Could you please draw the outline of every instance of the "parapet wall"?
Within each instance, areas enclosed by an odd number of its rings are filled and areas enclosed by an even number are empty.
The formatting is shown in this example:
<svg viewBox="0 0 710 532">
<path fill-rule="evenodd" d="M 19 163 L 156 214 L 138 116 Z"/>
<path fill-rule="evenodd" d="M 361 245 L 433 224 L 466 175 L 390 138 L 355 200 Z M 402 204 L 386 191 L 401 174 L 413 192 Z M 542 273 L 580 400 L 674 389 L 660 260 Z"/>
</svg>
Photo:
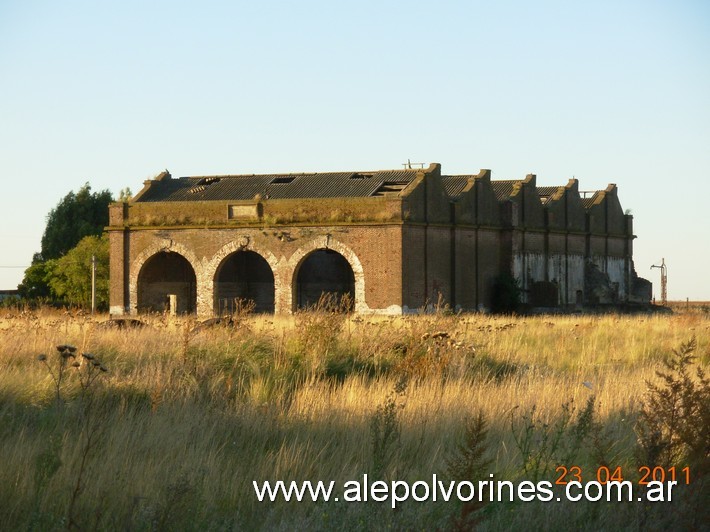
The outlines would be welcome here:
<svg viewBox="0 0 710 532">
<path fill-rule="evenodd" d="M 112 208 L 111 226 L 128 225 L 134 227 L 203 226 L 226 226 L 231 227 L 292 224 L 359 223 L 401 222 L 406 217 L 401 200 L 382 197 L 368 198 L 330 198 L 321 200 L 309 199 L 295 199 L 244 201 L 202 201 L 186 203 L 182 202 L 157 202 L 135 203 L 124 206 L 116 203 Z"/>
</svg>

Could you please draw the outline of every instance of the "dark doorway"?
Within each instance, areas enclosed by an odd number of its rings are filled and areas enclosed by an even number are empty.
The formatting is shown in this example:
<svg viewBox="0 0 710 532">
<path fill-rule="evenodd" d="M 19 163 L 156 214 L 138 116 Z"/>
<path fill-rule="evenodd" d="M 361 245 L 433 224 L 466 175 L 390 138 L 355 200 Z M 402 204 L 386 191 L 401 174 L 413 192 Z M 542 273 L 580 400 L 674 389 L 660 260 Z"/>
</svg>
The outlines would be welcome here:
<svg viewBox="0 0 710 532">
<path fill-rule="evenodd" d="M 182 256 L 173 252 L 160 252 L 148 259 L 141 269 L 138 278 L 138 298 L 137 305 L 139 311 L 148 312 L 162 312 L 168 309 L 169 295 L 173 294 L 177 296 L 177 313 L 193 313 L 196 308 L 196 278 L 194 270 L 188 261 Z"/>
<path fill-rule="evenodd" d="M 298 270 L 296 284 L 296 303 L 298 308 L 305 308 L 316 304 L 323 294 L 331 294 L 340 300 L 347 295 L 350 303 L 350 310 L 354 307 L 355 295 L 355 288 L 354 274 L 351 266 L 343 256 L 332 250 L 321 249 L 313 252 L 304 260 Z"/>
<path fill-rule="evenodd" d="M 255 313 L 274 313 L 275 297 L 274 276 L 271 268 L 266 260 L 256 252 L 250 251 L 239 251 L 226 257 L 219 267 L 215 276 L 214 287 L 215 312 L 219 315 L 236 313 L 245 301 L 253 301 Z"/>
</svg>

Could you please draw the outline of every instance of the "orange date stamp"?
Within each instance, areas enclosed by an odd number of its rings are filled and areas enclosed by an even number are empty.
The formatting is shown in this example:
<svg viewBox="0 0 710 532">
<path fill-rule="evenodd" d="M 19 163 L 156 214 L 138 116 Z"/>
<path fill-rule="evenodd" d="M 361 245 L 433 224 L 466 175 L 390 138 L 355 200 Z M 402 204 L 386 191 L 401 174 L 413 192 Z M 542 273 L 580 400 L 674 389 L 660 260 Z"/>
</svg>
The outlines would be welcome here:
<svg viewBox="0 0 710 532">
<path fill-rule="evenodd" d="M 620 466 L 613 468 L 601 466 L 590 472 L 588 471 L 583 474 L 583 469 L 578 466 L 567 466 L 561 465 L 555 468 L 555 473 L 558 475 L 554 483 L 558 485 L 565 485 L 572 481 L 582 483 L 586 481 L 595 481 L 601 484 L 605 484 L 609 482 L 623 482 L 626 475 Z M 641 466 L 634 471 L 639 477 L 636 483 L 640 485 L 647 485 L 651 482 L 676 482 L 688 485 L 691 481 L 690 467 L 678 469 L 674 466 L 668 467 L 657 466 L 653 467 Z"/>
</svg>

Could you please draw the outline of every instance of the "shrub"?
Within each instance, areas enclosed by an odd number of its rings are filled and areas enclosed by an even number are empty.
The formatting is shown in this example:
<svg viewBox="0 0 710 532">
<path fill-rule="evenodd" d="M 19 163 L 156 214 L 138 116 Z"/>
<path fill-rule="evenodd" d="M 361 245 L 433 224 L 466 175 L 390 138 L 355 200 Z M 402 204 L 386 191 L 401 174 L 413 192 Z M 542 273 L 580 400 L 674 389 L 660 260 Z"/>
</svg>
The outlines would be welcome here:
<svg viewBox="0 0 710 532">
<path fill-rule="evenodd" d="M 464 442 L 457 447 L 456 455 L 446 460 L 447 474 L 450 479 L 458 481 L 469 481 L 475 484 L 481 480 L 489 480 L 488 475 L 492 460 L 487 456 L 489 452 L 487 439 L 488 435 L 488 422 L 483 412 L 479 412 L 469 419 L 466 424 Z M 451 519 L 452 530 L 471 530 L 478 522 L 472 514 L 485 506 L 486 501 L 479 502 L 475 500 L 462 504 L 460 515 Z"/>
<path fill-rule="evenodd" d="M 696 338 L 681 344 L 680 350 L 674 350 L 671 358 L 663 363 L 665 370 L 657 370 L 656 375 L 661 379 L 662 384 L 647 382 L 648 391 L 637 426 L 639 463 L 643 465 L 660 465 L 666 467 L 683 464 L 693 464 L 697 473 L 707 473 L 710 456 L 710 381 L 701 368 L 697 366 L 694 379 L 690 370 L 696 358 L 693 354 L 697 347 Z"/>
<path fill-rule="evenodd" d="M 710 483 L 708 474 L 710 470 L 710 381 L 701 368 L 696 366 L 695 376 L 690 372 L 695 360 L 696 338 L 680 345 L 680 350 L 674 350 L 670 359 L 663 362 L 664 369 L 655 371 L 661 381 L 660 385 L 647 381 L 648 390 L 636 428 L 638 440 L 636 454 L 639 467 L 655 468 L 660 466 L 667 470 L 671 467 L 681 470 L 687 467 L 691 477 L 689 483 L 680 494 L 681 500 L 674 496 L 674 512 L 663 512 L 647 504 L 642 517 L 642 527 L 647 521 L 661 523 L 670 528 L 699 529 L 700 524 L 710 522 L 710 511 L 706 502 L 710 496 Z"/>
<path fill-rule="evenodd" d="M 396 384 L 393 390 L 387 397 L 384 403 L 377 407 L 371 419 L 370 426 L 373 462 L 373 477 L 378 480 L 383 478 L 394 455 L 399 441 L 401 430 L 401 423 L 399 417 L 399 411 L 405 407 L 403 403 L 398 402 L 405 394 L 408 383 L 406 377 L 402 377 Z"/>
<path fill-rule="evenodd" d="M 491 308 L 491 312 L 495 313 L 506 314 L 514 313 L 518 311 L 521 305 L 521 290 L 518 280 L 508 273 L 501 273 L 493 284 L 493 294 Z"/>
</svg>

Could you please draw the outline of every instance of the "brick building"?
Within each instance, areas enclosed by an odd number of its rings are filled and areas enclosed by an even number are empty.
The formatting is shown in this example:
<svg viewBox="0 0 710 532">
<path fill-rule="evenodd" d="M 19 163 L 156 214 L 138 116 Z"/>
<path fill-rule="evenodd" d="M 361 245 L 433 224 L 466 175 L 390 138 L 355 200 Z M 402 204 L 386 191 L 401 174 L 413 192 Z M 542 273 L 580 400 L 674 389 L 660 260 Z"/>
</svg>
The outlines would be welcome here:
<svg viewBox="0 0 710 532">
<path fill-rule="evenodd" d="M 496 282 L 505 273 L 518 279 L 524 302 L 531 306 L 558 307 L 650 301 L 650 283 L 636 277 L 632 259 L 632 217 L 622 211 L 615 184 L 591 193 L 580 193 L 576 179 L 558 187 L 537 187 L 534 174 L 520 180 L 492 181 L 488 169 L 473 175 L 442 175 L 439 163 L 426 168 L 387 171 L 193 177 L 172 178 L 167 171 L 144 183 L 144 188 L 130 201 L 110 206 L 111 285 L 109 294 L 112 315 L 164 310 L 170 294 L 176 296 L 177 312 L 196 312 L 201 318 L 230 311 L 238 298 L 254 300 L 258 312 L 290 313 L 317 300 L 322 292 L 349 293 L 356 311 L 394 314 L 409 313 L 441 298 L 454 309 L 473 310 L 491 308 Z"/>
</svg>

